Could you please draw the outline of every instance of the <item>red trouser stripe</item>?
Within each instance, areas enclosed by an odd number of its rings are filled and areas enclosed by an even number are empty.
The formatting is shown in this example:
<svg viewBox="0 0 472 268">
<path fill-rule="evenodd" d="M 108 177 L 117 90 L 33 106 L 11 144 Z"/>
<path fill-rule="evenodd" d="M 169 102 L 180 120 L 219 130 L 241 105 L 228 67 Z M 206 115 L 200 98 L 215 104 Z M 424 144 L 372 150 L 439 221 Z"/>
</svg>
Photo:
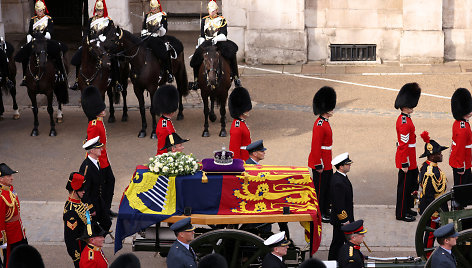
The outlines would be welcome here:
<svg viewBox="0 0 472 268">
<path fill-rule="evenodd" d="M 404 197 L 405 199 L 404 195 L 406 188 L 406 181 L 407 173 L 405 173 L 404 183 L 402 197 L 401 215 L 401 217 L 404 217 L 403 213 L 404 201 Z"/>
</svg>

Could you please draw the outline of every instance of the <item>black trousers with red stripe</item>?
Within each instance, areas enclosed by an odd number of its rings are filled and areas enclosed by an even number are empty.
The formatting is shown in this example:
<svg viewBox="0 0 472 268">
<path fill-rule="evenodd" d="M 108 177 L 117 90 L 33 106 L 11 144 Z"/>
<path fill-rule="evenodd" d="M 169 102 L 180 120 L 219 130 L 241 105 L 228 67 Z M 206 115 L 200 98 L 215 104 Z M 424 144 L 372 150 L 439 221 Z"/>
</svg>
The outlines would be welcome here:
<svg viewBox="0 0 472 268">
<path fill-rule="evenodd" d="M 402 218 L 406 216 L 406 212 L 414 206 L 414 198 L 411 193 L 417 189 L 418 181 L 418 176 L 419 172 L 417 168 L 415 169 L 409 170 L 405 173 L 402 169 L 399 169 L 398 176 L 397 192 L 396 209 L 396 218 Z"/>
<path fill-rule="evenodd" d="M 465 170 L 464 174 L 461 175 L 457 173 L 457 169 L 453 169 L 453 172 L 454 186 L 457 185 L 467 184 L 472 183 L 472 175 L 471 170 L 470 168 Z"/>
<path fill-rule="evenodd" d="M 330 183 L 331 177 L 333 173 L 333 170 L 323 170 L 323 172 L 322 173 L 318 173 L 315 169 L 312 169 L 313 178 L 313 181 L 317 195 L 321 214 L 324 215 L 329 216 L 330 202 L 329 194 L 330 188 Z"/>
</svg>

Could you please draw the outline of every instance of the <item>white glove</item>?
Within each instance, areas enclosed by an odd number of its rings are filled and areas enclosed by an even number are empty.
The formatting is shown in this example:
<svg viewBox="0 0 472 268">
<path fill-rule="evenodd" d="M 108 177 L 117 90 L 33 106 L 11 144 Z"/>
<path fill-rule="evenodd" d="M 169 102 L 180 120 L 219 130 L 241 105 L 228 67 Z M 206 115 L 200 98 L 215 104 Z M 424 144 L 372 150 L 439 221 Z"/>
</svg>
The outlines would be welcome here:
<svg viewBox="0 0 472 268">
<path fill-rule="evenodd" d="M 222 41 L 226 41 L 227 39 L 225 35 L 224 34 L 220 34 L 218 35 L 212 39 L 213 46 L 214 45 L 218 44 L 217 43 L 217 42 Z"/>
<path fill-rule="evenodd" d="M 104 42 L 106 40 L 106 36 L 105 36 L 102 34 L 101 33 L 98 37 L 98 39 L 102 42 Z"/>
<path fill-rule="evenodd" d="M 27 36 L 27 43 L 31 42 L 32 38 L 32 37 L 29 33 Z"/>
<path fill-rule="evenodd" d="M 202 37 L 198 38 L 196 49 L 197 48 L 205 41 L 205 38 Z"/>
<path fill-rule="evenodd" d="M 166 29 L 162 26 L 161 26 L 158 31 L 159 32 L 159 36 L 161 36 L 161 37 L 165 35 L 166 33 Z"/>
<path fill-rule="evenodd" d="M 6 249 L 7 247 L 7 243 L 5 243 L 1 245 L 0 248 L 1 249 Z"/>
<path fill-rule="evenodd" d="M 45 35 L 46 40 L 47 39 L 51 39 L 51 36 L 49 32 L 46 32 Z"/>
<path fill-rule="evenodd" d="M 141 36 L 145 36 L 149 35 L 149 33 L 147 29 L 143 29 L 141 32 Z"/>
</svg>

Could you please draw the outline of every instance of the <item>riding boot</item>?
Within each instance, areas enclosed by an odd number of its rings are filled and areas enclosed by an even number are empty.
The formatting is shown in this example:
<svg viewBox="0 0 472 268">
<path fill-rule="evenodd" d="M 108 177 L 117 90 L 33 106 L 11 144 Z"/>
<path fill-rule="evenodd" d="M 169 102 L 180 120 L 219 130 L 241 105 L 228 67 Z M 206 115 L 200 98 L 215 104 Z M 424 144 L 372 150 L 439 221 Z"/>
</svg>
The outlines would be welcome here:
<svg viewBox="0 0 472 268">
<path fill-rule="evenodd" d="M 241 82 L 239 78 L 238 68 L 236 56 L 235 54 L 234 56 L 230 58 L 230 66 L 232 74 L 235 87 L 240 87 L 242 86 Z"/>
<path fill-rule="evenodd" d="M 167 83 L 172 83 L 174 79 L 173 75 L 172 74 L 172 68 L 170 55 L 169 50 L 166 54 L 166 58 L 163 62 L 164 67 L 165 71 L 164 72 L 167 76 Z"/>
<path fill-rule="evenodd" d="M 123 89 L 120 83 L 120 73 L 118 59 L 114 58 L 116 59 L 112 59 L 112 66 L 111 70 L 112 72 L 111 77 L 112 75 L 112 81 L 114 81 L 114 86 L 116 91 L 120 92 L 124 90 Z"/>
<path fill-rule="evenodd" d="M 63 63 L 62 52 L 60 56 L 55 59 L 55 63 L 58 73 L 58 82 L 61 82 L 66 81 L 66 73 L 65 68 Z"/>
<path fill-rule="evenodd" d="M 23 76 L 22 83 L 21 81 L 20 86 L 26 86 L 26 71 L 28 62 L 27 61 L 23 61 L 22 64 Z"/>
<path fill-rule="evenodd" d="M 76 76 L 74 84 L 70 87 L 69 87 L 70 89 L 75 91 L 78 90 L 78 80 L 80 65 L 78 66 L 76 66 Z"/>
<path fill-rule="evenodd" d="M 198 82 L 198 72 L 199 68 L 193 68 L 194 76 L 194 82 L 190 82 L 189 85 L 189 89 L 192 90 L 198 90 L 199 87 Z"/>
</svg>

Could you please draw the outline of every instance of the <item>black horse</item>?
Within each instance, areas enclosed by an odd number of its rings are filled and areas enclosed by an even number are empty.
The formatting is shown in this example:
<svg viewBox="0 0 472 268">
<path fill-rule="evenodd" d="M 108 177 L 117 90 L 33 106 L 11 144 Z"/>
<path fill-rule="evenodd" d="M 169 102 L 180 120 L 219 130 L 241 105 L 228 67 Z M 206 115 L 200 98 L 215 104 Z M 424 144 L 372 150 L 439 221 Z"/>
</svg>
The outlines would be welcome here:
<svg viewBox="0 0 472 268">
<path fill-rule="evenodd" d="M 144 95 L 145 90 L 149 91 L 151 100 L 158 87 L 166 83 L 166 78 L 162 74 L 162 65 L 160 61 L 145 43 L 145 41 L 133 35 L 129 32 L 123 29 L 117 28 L 116 36 L 117 40 L 109 40 L 119 47 L 121 51 L 119 54 L 124 56 L 129 60 L 131 67 L 130 77 L 139 103 L 139 107 L 142 121 L 142 127 L 138 135 L 139 139 L 145 137 L 147 125 L 145 112 L 146 114 Z M 180 47 L 177 50 L 177 57 L 171 61 L 173 74 L 176 80 L 178 90 L 180 94 L 179 108 L 177 120 L 183 119 L 183 110 L 182 97 L 188 95 L 188 80 L 184 61 L 183 46 L 179 40 L 171 36 L 166 36 L 174 47 Z M 153 125 L 151 136 L 154 140 L 156 137 L 156 124 L 157 126 L 156 116 L 151 108 L 151 114 Z"/>
<path fill-rule="evenodd" d="M 113 30 L 114 26 L 109 26 L 104 30 L 102 40 L 98 37 L 87 37 L 82 40 L 82 48 L 81 61 L 78 78 L 78 86 L 81 91 L 90 85 L 92 85 L 98 88 L 104 100 L 107 93 L 109 100 L 109 115 L 108 122 L 111 123 L 116 122 L 114 104 L 120 104 L 120 94 L 111 83 L 112 81 L 111 73 L 112 63 L 112 56 L 105 44 L 109 40 L 117 37 L 112 35 L 116 32 Z M 128 111 L 126 99 L 127 95 L 128 78 L 129 70 L 129 64 L 123 62 L 120 67 L 120 82 L 123 86 L 121 93 L 123 100 L 123 112 L 121 121 L 127 121 L 128 117 Z"/>
<path fill-rule="evenodd" d="M 33 37 L 31 54 L 28 62 L 26 75 L 26 83 L 28 95 L 31 100 L 34 117 L 34 127 L 31 133 L 31 136 L 35 136 L 39 135 L 38 127 L 39 123 L 38 118 L 38 106 L 36 98 L 36 94 L 45 94 L 48 102 L 47 109 L 50 119 L 50 125 L 51 127 L 49 135 L 52 136 L 56 136 L 55 123 L 53 117 L 53 96 L 56 95 L 58 106 L 57 117 L 62 119 L 62 104 L 67 104 L 69 99 L 67 87 L 67 82 L 63 81 L 57 81 L 55 65 L 52 57 L 48 56 L 47 52 L 48 46 L 48 40 L 41 34 L 34 34 Z"/>
<path fill-rule="evenodd" d="M 214 112 L 214 106 L 215 100 L 220 107 L 220 117 L 221 129 L 219 135 L 221 137 L 226 137 L 227 133 L 225 128 L 226 126 L 226 104 L 228 96 L 228 91 L 231 86 L 231 72 L 229 64 L 219 51 L 216 46 L 208 46 L 203 49 L 203 62 L 200 67 L 198 79 L 199 87 L 201 90 L 201 95 L 204 105 L 204 115 L 205 117 L 204 130 L 201 137 L 210 137 L 208 126 L 209 128 L 208 117 L 212 122 L 216 122 L 216 116 Z M 211 107 L 209 107 L 208 99 L 210 97 Z"/>
<path fill-rule="evenodd" d="M 20 118 L 20 114 L 18 108 L 16 100 L 16 78 L 15 80 L 17 70 L 13 57 L 14 47 L 9 43 L 0 41 L 0 57 L 0 61 L 6 64 L 5 68 L 0 69 L 8 69 L 8 71 L 0 72 L 0 120 L 4 119 L 3 118 L 3 114 L 5 110 L 3 104 L 2 91 L 7 95 L 11 95 L 13 102 L 13 119 L 16 120 Z"/>
</svg>

